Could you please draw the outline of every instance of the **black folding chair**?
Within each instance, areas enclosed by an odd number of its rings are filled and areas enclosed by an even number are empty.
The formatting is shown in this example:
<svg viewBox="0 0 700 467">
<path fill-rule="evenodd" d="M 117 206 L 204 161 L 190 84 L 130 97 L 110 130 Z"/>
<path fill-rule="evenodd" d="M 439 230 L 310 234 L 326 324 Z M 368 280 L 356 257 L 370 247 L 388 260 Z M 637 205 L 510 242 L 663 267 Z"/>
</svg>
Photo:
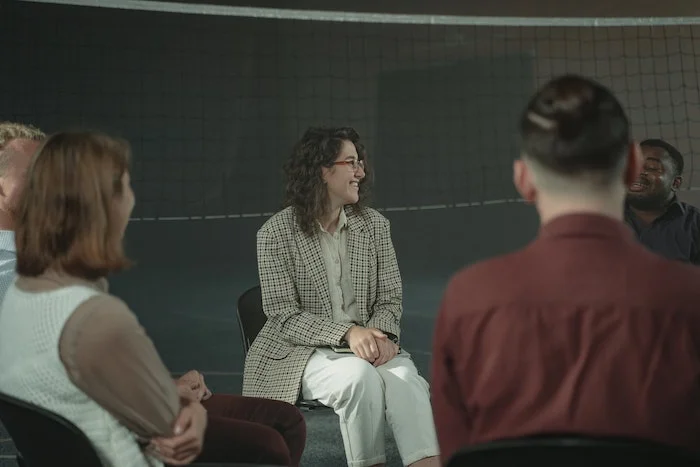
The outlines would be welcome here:
<svg viewBox="0 0 700 467">
<path fill-rule="evenodd" d="M 255 339 L 263 327 L 267 320 L 263 310 L 261 289 L 259 285 L 246 290 L 239 298 L 237 305 L 237 316 L 243 345 L 244 355 L 247 355 L 249 349 Z M 301 409 L 305 410 L 330 409 L 316 400 L 305 400 L 300 397 L 296 404 Z"/>
<path fill-rule="evenodd" d="M 104 467 L 92 444 L 82 431 L 71 422 L 59 415 L 32 404 L 4 394 L 0 393 L 0 419 L 7 430 L 17 449 L 16 460 L 19 467 L 39 467 L 60 466 L 83 467 Z M 194 461 L 193 466 L 232 467 L 280 467 L 246 463 L 202 463 Z"/>
<path fill-rule="evenodd" d="M 14 442 L 17 452 L 17 462 L 20 467 L 41 467 L 57 465 L 62 465 L 78 467 L 102 467 L 103 465 L 93 446 L 85 434 L 72 423 L 59 415 L 29 403 L 20 400 L 5 394 L 0 393 L 0 419 Z"/>
<path fill-rule="evenodd" d="M 465 447 L 452 456 L 445 467 L 527 467 L 531 466 L 544 467 L 599 467 L 605 465 L 614 465 L 638 467 L 700 467 L 700 456 L 681 449 L 644 440 L 607 437 L 597 438 L 565 435 L 567 436 L 539 436 L 504 440 Z"/>
</svg>

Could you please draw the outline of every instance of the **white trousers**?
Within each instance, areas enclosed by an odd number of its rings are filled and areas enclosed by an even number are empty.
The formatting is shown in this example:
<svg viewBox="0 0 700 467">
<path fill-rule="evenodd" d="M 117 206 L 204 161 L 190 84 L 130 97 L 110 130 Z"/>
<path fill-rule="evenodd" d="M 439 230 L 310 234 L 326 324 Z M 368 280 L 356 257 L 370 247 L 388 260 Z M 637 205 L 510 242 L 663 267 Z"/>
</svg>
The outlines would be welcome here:
<svg viewBox="0 0 700 467">
<path fill-rule="evenodd" d="M 419 374 L 409 355 L 400 354 L 385 364 L 376 368 L 368 362 L 353 355 L 330 355 L 328 351 L 319 349 L 311 357 L 306 366 L 302 381 L 302 396 L 306 399 L 316 400 L 332 408 L 339 417 L 341 430 L 348 466 L 353 467 L 366 467 L 386 462 L 385 445 L 385 419 L 392 431 L 403 463 L 408 465 L 424 458 L 439 455 L 439 451 L 430 400 L 428 383 Z"/>
</svg>

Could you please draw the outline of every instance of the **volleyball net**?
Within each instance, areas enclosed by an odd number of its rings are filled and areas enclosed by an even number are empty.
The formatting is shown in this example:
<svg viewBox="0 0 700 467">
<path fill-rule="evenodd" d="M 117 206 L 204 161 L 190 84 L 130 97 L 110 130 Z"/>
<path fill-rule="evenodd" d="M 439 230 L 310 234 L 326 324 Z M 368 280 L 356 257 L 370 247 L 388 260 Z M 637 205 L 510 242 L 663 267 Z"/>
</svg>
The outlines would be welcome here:
<svg viewBox="0 0 700 467">
<path fill-rule="evenodd" d="M 53 130 L 72 125 L 100 128 L 129 138 L 134 150 L 133 184 L 139 200 L 133 217 L 144 220 L 206 219 L 266 216 L 280 208 L 283 186 L 281 167 L 291 148 L 309 125 L 355 126 L 366 144 L 375 176 L 374 205 L 385 210 L 446 209 L 518 201 L 511 180 L 512 161 L 518 154 L 517 122 L 524 104 L 537 87 L 558 74 L 579 72 L 609 86 L 626 107 L 636 139 L 662 137 L 678 147 L 686 158 L 684 189 L 699 186 L 694 154 L 700 150 L 699 59 L 700 20 L 692 18 L 589 19 L 563 18 L 481 18 L 275 10 L 163 2 L 54 0 L 49 2 L 17 2 L 10 8 L 14 19 L 4 33 L 18 66 L 3 72 L 0 82 L 14 91 L 0 98 L 11 117 Z"/>
</svg>

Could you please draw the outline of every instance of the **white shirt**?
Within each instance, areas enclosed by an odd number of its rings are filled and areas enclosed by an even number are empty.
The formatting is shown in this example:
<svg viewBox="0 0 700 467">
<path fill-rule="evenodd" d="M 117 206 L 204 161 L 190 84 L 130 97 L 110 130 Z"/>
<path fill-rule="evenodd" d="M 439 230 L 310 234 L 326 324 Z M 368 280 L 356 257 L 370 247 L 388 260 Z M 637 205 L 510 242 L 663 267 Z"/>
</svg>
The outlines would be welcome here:
<svg viewBox="0 0 700 467">
<path fill-rule="evenodd" d="M 10 286 L 16 277 L 16 262 L 17 262 L 14 232 L 9 230 L 0 230 L 0 303 L 3 300 Z"/>
</svg>

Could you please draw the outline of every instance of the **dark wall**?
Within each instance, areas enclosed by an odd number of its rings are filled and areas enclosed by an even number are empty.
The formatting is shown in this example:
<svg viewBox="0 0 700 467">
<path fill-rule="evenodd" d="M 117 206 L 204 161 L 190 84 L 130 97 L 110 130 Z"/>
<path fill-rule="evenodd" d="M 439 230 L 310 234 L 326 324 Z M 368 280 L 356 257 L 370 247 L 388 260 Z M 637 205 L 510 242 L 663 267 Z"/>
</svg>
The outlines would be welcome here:
<svg viewBox="0 0 700 467">
<path fill-rule="evenodd" d="M 243 361 L 234 307 L 239 294 L 256 282 L 255 231 L 280 205 L 283 184 L 279 167 L 307 125 L 355 125 L 366 143 L 376 174 L 375 204 L 390 218 L 405 285 L 404 340 L 423 372 L 427 374 L 434 313 L 448 277 L 463 265 L 517 248 L 535 236 L 538 222 L 533 209 L 518 202 L 510 180 L 511 161 L 517 154 L 516 123 L 521 107 L 536 85 L 562 71 L 587 72 L 610 84 L 630 106 L 635 128 L 662 136 L 672 133 L 684 150 L 693 149 L 697 110 L 693 110 L 689 58 L 695 44 L 685 28 L 661 31 L 619 29 L 592 31 L 579 28 L 528 28 L 408 26 L 247 19 L 35 4 L 17 2 L 3 5 L 0 117 L 35 124 L 49 131 L 75 126 L 98 128 L 130 139 L 134 149 L 133 183 L 138 199 L 126 243 L 138 266 L 112 280 L 113 290 L 133 307 L 172 370 L 203 369 L 216 389 L 238 391 Z M 646 47 L 650 47 L 655 80 L 644 80 Z M 675 67 L 679 62 L 681 85 L 661 67 Z M 665 41 L 667 52 L 656 51 L 649 38 Z M 646 86 L 658 86 L 655 100 L 640 91 Z M 669 105 L 681 96 L 688 105 Z"/>
</svg>

